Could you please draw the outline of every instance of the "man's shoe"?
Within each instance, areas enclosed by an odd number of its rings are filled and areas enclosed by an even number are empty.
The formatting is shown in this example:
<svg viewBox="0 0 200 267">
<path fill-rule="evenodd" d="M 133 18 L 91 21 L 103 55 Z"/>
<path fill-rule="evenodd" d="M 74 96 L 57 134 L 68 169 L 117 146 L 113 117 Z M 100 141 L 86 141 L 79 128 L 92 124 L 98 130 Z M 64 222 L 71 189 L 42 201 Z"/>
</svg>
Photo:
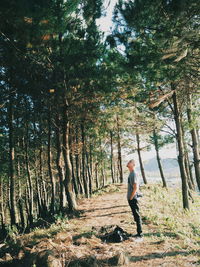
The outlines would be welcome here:
<svg viewBox="0 0 200 267">
<path fill-rule="evenodd" d="M 137 234 L 132 236 L 135 238 L 142 238 L 143 236 L 143 234 Z"/>
</svg>

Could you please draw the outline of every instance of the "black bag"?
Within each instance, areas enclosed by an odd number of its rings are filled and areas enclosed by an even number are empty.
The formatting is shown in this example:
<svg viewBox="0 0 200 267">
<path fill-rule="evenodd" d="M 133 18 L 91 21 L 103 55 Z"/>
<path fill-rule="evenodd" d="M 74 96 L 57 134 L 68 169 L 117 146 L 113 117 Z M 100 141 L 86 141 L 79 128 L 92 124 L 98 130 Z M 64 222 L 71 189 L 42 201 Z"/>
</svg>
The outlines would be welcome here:
<svg viewBox="0 0 200 267">
<path fill-rule="evenodd" d="M 126 240 L 132 235 L 128 234 L 128 233 L 118 226 L 116 226 L 116 228 L 111 232 L 100 237 L 103 242 L 107 242 L 118 243 Z"/>
</svg>

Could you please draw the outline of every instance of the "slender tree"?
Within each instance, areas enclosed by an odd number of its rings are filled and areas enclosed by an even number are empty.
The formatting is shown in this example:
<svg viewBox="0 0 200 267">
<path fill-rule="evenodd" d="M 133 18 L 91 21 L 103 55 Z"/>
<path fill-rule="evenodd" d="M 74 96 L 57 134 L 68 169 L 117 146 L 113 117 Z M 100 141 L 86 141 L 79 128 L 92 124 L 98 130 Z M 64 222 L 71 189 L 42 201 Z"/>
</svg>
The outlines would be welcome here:
<svg viewBox="0 0 200 267">
<path fill-rule="evenodd" d="M 200 159 L 199 148 L 199 144 L 197 130 L 194 125 L 192 115 L 192 97 L 190 93 L 189 93 L 188 97 L 187 114 L 188 120 L 190 127 L 190 132 L 192 140 L 192 146 L 193 154 L 194 166 L 196 179 L 199 190 L 200 188 Z"/>
</svg>

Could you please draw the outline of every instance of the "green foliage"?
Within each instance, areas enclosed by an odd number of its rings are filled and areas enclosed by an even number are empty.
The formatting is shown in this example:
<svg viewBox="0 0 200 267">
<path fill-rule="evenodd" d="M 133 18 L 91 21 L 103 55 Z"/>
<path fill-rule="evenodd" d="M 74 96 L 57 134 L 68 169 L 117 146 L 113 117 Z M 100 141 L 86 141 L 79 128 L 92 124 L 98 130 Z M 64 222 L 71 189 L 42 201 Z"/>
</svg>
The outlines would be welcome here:
<svg viewBox="0 0 200 267">
<path fill-rule="evenodd" d="M 17 226 L 15 226 L 7 225 L 6 228 L 7 233 L 6 242 L 14 244 L 16 244 L 18 236 L 19 236 L 19 229 L 18 231 Z"/>
<path fill-rule="evenodd" d="M 119 1 L 115 11 L 115 20 L 116 28 L 113 35 L 125 46 L 125 54 L 127 58 L 130 71 L 139 73 L 141 88 L 143 96 L 147 96 L 149 92 L 154 93 L 159 92 L 159 85 L 164 92 L 170 89 L 170 83 L 175 82 L 180 85 L 180 80 L 187 78 L 193 83 L 192 92 L 196 91 L 195 78 L 198 71 L 198 55 L 197 41 L 196 37 L 199 26 L 198 19 L 199 7 L 196 0 L 191 2 L 187 1 L 182 2 L 176 1 L 145 1 Z M 193 76 L 189 75 L 190 71 L 197 73 Z M 127 38 L 120 38 L 122 36 Z"/>
<path fill-rule="evenodd" d="M 16 204 L 19 198 L 28 198 L 29 190 L 27 183 L 30 178 L 33 188 L 34 213 L 38 213 L 37 206 L 38 189 L 44 198 L 43 182 L 47 191 L 47 199 L 51 194 L 50 165 L 57 184 L 59 184 L 57 177 L 58 172 L 56 155 L 58 142 L 63 153 L 64 128 L 69 121 L 69 133 L 70 159 L 74 165 L 77 158 L 80 166 L 73 166 L 73 170 L 79 167 L 91 159 L 91 165 L 100 162 L 99 166 L 110 179 L 110 132 L 113 136 L 114 149 L 115 151 L 119 133 L 122 147 L 128 148 L 130 153 L 136 149 L 134 136 L 136 131 L 141 135 L 141 139 L 145 144 L 142 150 L 151 149 L 148 143 L 149 135 L 155 129 L 161 129 L 166 118 L 171 118 L 172 112 L 169 107 L 170 99 L 164 102 L 152 112 L 147 105 L 151 102 L 156 100 L 171 89 L 171 82 L 177 82 L 178 96 L 181 103 L 185 103 L 185 93 L 197 91 L 198 41 L 196 34 L 199 26 L 197 16 L 198 7 L 195 1 L 190 2 L 188 9 L 188 0 L 179 6 L 177 1 L 143 1 L 119 1 L 116 7 L 114 15 L 116 28 L 111 36 L 104 41 L 104 37 L 97 27 L 96 20 L 103 15 L 103 0 L 85 0 L 11 1 L 3 0 L 0 15 L 1 34 L 0 93 L 0 128 L 2 132 L 0 136 L 0 173 L 3 197 L 0 203 L 9 202 L 9 151 L 9 122 L 13 123 L 13 146 L 14 150 L 13 169 L 15 181 Z M 157 141 L 160 148 L 173 141 L 173 137 L 168 135 L 164 136 L 157 131 L 156 136 L 151 137 L 151 143 Z M 197 119 L 200 110 L 196 107 L 192 112 L 193 119 L 192 123 L 183 125 L 187 130 L 198 126 Z M 68 170 L 61 154 L 60 162 L 63 173 Z M 55 217 L 56 222 L 61 224 L 66 219 L 60 214 Z M 13 110 L 13 117 L 9 118 L 9 107 L 10 103 Z M 52 159 L 48 159 L 48 145 L 50 145 Z M 56 195 L 55 208 L 59 208 L 59 199 Z M 84 175 L 84 170 L 78 170 L 82 180 Z M 9 208 L 2 204 L 7 214 Z M 105 187 L 102 191 L 111 190 Z M 197 97 L 192 98 L 197 103 Z M 155 113 L 159 114 L 155 120 Z"/>
<path fill-rule="evenodd" d="M 156 134 L 155 135 L 151 135 L 150 137 L 150 141 L 153 145 L 154 144 L 156 140 L 158 143 L 158 148 L 161 148 L 168 144 L 170 144 L 174 142 L 174 138 L 173 136 L 168 134 L 169 135 Z"/>
<path fill-rule="evenodd" d="M 96 190 L 93 192 L 94 196 L 102 195 L 103 194 L 108 193 L 119 192 L 120 190 L 117 186 L 113 185 L 108 185 L 106 186 Z"/>
</svg>

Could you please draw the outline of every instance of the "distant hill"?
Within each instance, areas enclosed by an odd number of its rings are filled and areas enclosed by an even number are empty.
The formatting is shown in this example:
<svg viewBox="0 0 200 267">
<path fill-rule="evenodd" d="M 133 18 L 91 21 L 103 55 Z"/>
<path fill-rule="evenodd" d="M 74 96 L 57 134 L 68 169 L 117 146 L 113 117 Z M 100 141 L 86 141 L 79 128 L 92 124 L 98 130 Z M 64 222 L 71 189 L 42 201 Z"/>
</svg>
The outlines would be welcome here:
<svg viewBox="0 0 200 267">
<path fill-rule="evenodd" d="M 180 176 L 180 172 L 177 160 L 176 158 L 166 158 L 161 160 L 163 169 L 164 175 L 167 180 L 167 182 L 176 183 L 181 181 Z M 159 170 L 156 157 L 153 158 L 149 160 L 145 161 L 144 162 L 144 166 L 145 172 L 148 182 L 162 181 L 161 180 L 160 174 Z M 137 166 L 136 170 L 140 178 L 141 183 L 143 183 L 143 179 L 142 179 L 139 166 Z"/>
<path fill-rule="evenodd" d="M 163 168 L 164 171 L 168 171 L 169 172 L 174 171 L 178 171 L 179 169 L 178 163 L 176 158 L 166 158 L 161 160 Z M 156 157 L 153 158 L 149 160 L 144 162 L 144 167 L 146 171 L 150 172 L 154 172 L 158 171 L 158 165 Z"/>
</svg>

